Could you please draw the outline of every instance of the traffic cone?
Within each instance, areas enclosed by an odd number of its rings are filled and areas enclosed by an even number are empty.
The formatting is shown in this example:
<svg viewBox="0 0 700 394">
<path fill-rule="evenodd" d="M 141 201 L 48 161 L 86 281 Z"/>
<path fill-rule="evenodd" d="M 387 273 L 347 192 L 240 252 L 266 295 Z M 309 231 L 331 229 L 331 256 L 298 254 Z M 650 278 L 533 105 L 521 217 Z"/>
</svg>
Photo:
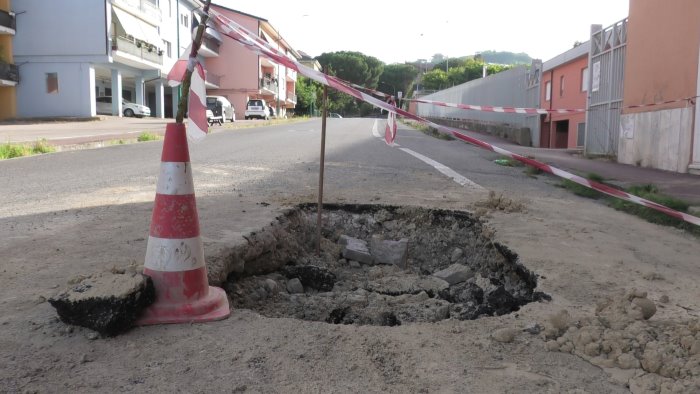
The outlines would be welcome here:
<svg viewBox="0 0 700 394">
<path fill-rule="evenodd" d="M 144 274 L 152 278 L 156 291 L 156 302 L 148 307 L 136 324 L 140 325 L 212 321 L 227 318 L 230 313 L 228 299 L 223 289 L 209 286 L 208 282 L 193 185 L 186 133 L 184 124 L 170 123 L 166 127 L 161 163 L 145 261 Z"/>
</svg>

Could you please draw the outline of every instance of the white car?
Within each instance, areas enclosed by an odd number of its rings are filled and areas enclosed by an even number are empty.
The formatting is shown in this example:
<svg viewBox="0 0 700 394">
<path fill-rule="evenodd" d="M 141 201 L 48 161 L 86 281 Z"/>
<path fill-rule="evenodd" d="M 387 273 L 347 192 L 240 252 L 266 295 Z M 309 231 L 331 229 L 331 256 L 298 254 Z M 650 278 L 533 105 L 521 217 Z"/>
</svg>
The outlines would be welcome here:
<svg viewBox="0 0 700 394">
<path fill-rule="evenodd" d="M 256 118 L 261 119 L 268 120 L 270 116 L 269 108 L 265 100 L 259 99 L 253 99 L 248 101 L 245 112 L 245 120 Z"/>
<path fill-rule="evenodd" d="M 226 97 L 220 96 L 206 96 L 206 102 L 207 108 L 213 112 L 214 116 L 218 116 L 221 117 L 223 122 L 229 121 L 231 122 L 235 122 L 235 109 Z"/>
<path fill-rule="evenodd" d="M 150 116 L 151 112 L 150 108 L 146 106 L 133 103 L 125 99 L 122 99 L 122 112 L 124 116 L 129 117 L 137 116 L 138 117 Z M 103 114 L 112 115 L 112 96 L 104 96 L 96 98 L 96 110 L 97 114 Z"/>
</svg>

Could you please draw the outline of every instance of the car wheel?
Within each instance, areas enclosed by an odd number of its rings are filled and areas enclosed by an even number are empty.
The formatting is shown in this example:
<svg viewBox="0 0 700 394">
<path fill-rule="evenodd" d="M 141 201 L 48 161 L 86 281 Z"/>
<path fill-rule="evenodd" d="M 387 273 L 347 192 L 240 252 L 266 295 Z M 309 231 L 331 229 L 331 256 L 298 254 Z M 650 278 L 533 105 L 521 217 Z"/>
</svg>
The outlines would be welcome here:
<svg viewBox="0 0 700 394">
<path fill-rule="evenodd" d="M 245 116 L 245 120 L 249 120 L 249 117 L 247 116 Z"/>
<path fill-rule="evenodd" d="M 123 111 L 124 115 L 124 116 L 129 117 L 133 117 L 134 115 L 134 111 L 132 109 L 128 108 Z"/>
</svg>

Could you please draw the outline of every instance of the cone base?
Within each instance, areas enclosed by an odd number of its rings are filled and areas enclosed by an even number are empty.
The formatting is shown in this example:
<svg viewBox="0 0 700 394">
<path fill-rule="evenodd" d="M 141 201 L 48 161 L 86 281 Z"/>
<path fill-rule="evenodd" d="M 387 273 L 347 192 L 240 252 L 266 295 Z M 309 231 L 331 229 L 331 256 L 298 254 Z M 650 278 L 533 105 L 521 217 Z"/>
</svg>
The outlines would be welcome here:
<svg viewBox="0 0 700 394">
<path fill-rule="evenodd" d="M 181 323 L 211 322 L 227 318 L 230 314 L 229 304 L 227 296 L 224 290 L 220 288 L 209 286 L 207 296 L 190 303 L 166 303 L 157 301 L 146 309 L 141 318 L 137 320 L 136 325 L 174 324 Z"/>
</svg>

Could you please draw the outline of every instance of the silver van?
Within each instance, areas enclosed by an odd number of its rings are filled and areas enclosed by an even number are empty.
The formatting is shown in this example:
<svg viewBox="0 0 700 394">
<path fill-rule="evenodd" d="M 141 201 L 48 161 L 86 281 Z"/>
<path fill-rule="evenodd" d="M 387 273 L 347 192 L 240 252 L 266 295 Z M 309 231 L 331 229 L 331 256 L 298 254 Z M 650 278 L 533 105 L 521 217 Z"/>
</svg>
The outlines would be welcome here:
<svg viewBox="0 0 700 394">
<path fill-rule="evenodd" d="M 207 108 L 212 111 L 213 115 L 216 117 L 221 117 L 224 123 L 225 121 L 235 122 L 235 111 L 233 106 L 228 100 L 228 99 L 222 96 L 206 96 L 206 102 Z"/>
</svg>

